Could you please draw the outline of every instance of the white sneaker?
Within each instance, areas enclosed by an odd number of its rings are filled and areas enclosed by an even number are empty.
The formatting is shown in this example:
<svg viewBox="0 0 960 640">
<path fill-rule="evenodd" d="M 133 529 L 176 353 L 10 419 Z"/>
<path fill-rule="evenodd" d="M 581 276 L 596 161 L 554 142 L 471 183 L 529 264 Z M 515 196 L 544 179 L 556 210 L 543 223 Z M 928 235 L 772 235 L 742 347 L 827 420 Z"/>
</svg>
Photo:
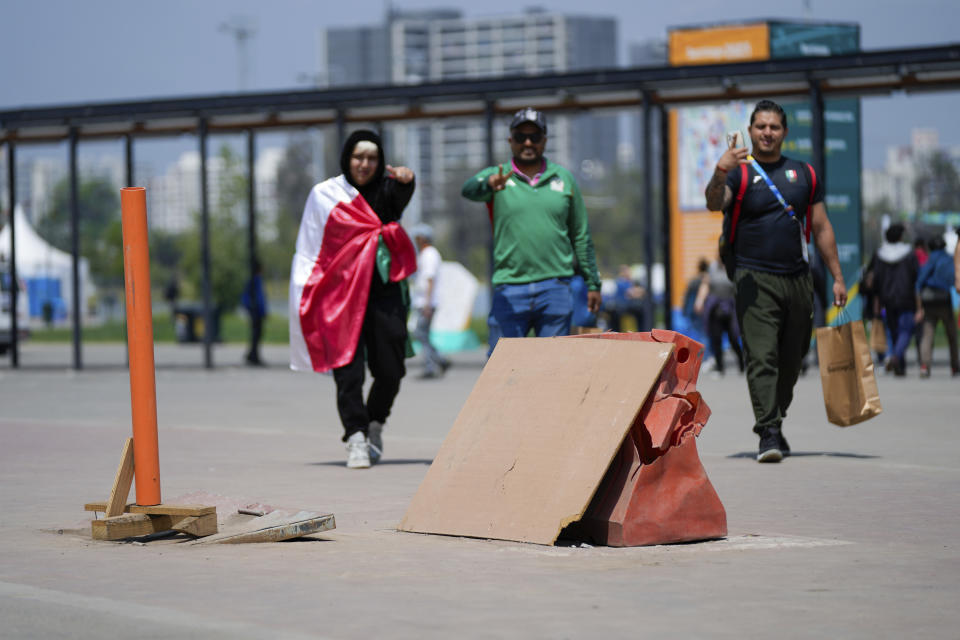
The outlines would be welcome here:
<svg viewBox="0 0 960 640">
<path fill-rule="evenodd" d="M 380 460 L 383 451 L 382 432 L 384 425 L 377 421 L 370 421 L 368 428 L 368 434 L 369 456 L 371 462 L 376 463 Z"/>
<path fill-rule="evenodd" d="M 369 452 L 369 445 L 363 433 L 358 431 L 351 435 L 347 441 L 346 446 L 348 453 L 347 463 L 346 464 L 347 468 L 369 468 L 371 464 Z"/>
</svg>

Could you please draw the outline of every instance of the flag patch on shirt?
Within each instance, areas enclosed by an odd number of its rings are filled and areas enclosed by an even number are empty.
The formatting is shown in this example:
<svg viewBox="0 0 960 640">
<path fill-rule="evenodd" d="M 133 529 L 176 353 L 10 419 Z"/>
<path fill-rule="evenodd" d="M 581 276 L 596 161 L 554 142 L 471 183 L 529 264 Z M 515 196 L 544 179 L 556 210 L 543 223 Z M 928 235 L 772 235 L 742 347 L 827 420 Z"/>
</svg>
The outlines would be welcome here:
<svg viewBox="0 0 960 640">
<path fill-rule="evenodd" d="M 794 183 L 797 181 L 797 172 L 791 169 L 785 171 L 785 176 L 789 182 Z"/>
</svg>

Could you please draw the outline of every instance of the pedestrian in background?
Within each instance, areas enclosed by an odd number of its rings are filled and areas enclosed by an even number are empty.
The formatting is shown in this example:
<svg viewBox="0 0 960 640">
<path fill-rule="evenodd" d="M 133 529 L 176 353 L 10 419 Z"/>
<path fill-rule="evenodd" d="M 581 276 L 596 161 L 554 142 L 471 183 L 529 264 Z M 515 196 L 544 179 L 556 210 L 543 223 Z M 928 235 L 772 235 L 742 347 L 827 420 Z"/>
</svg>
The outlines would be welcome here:
<svg viewBox="0 0 960 640">
<path fill-rule="evenodd" d="M 266 366 L 260 355 L 260 345 L 263 329 L 263 325 L 267 312 L 267 305 L 262 282 L 262 268 L 258 259 L 254 258 L 253 263 L 253 275 L 245 285 L 241 299 L 241 304 L 248 312 L 250 319 L 250 343 L 245 359 L 248 366 Z"/>
<path fill-rule="evenodd" d="M 718 259 L 709 264 L 706 276 L 702 279 L 694 306 L 695 311 L 703 320 L 703 328 L 708 337 L 710 349 L 715 359 L 715 371 L 722 377 L 725 371 L 722 336 L 726 335 L 731 348 L 734 352 L 740 373 L 744 373 L 745 367 L 736 314 L 736 288 L 728 277 L 722 263 Z"/>
<path fill-rule="evenodd" d="M 877 251 L 877 259 L 875 267 L 875 286 L 877 294 L 874 311 L 878 314 L 882 307 L 891 341 L 887 368 L 893 371 L 894 375 L 902 377 L 906 374 L 905 353 L 914 334 L 916 325 L 922 321 L 923 311 L 916 285 L 919 269 L 917 257 L 909 243 L 903 241 L 905 229 L 901 223 L 894 223 L 889 226 L 885 234 L 885 242 Z"/>
<path fill-rule="evenodd" d="M 886 328 L 879 310 L 879 305 L 874 303 L 877 298 L 876 275 L 876 268 L 877 256 L 875 251 L 862 273 L 860 291 L 862 316 L 865 323 L 869 324 L 871 335 L 871 349 L 876 352 L 876 361 L 882 365 L 886 359 L 888 341 Z"/>
<path fill-rule="evenodd" d="M 618 332 L 623 331 L 623 318 L 628 316 L 633 318 L 636 331 L 640 332 L 648 330 L 648 324 L 645 317 L 644 301 L 647 294 L 646 289 L 633 279 L 630 265 L 623 264 L 619 266 L 618 275 L 615 281 L 616 288 L 613 303 L 610 307 L 610 316 L 611 328 Z"/>
<path fill-rule="evenodd" d="M 695 310 L 695 305 L 702 283 L 707 277 L 709 269 L 709 263 L 706 258 L 701 257 L 698 261 L 696 274 L 688 280 L 684 295 L 683 310 L 683 316 L 687 319 L 691 326 L 698 328 L 702 328 L 702 315 Z"/>
<path fill-rule="evenodd" d="M 441 377 L 450 365 L 449 361 L 441 356 L 431 342 L 430 335 L 432 323 L 438 304 L 439 281 L 442 256 L 433 244 L 433 230 L 428 224 L 418 224 L 413 231 L 414 241 L 418 249 L 416 278 L 412 299 L 412 306 L 417 315 L 414 336 L 421 346 L 424 362 L 424 370 L 419 378 L 428 379 Z"/>
<path fill-rule="evenodd" d="M 954 259 L 955 281 L 954 287 L 958 294 L 960 294 L 960 233 L 958 237 L 954 252 Z"/>
<path fill-rule="evenodd" d="M 914 242 L 914 253 L 917 258 L 918 269 L 922 269 L 929 259 L 931 248 L 929 242 L 923 237 L 917 237 Z M 916 358 L 918 363 L 922 362 L 922 348 L 923 322 L 919 321 L 916 324 L 913 337 L 916 351 Z"/>
<path fill-rule="evenodd" d="M 958 355 L 957 330 L 954 314 L 951 289 L 956 281 L 956 276 L 953 258 L 947 254 L 945 241 L 941 235 L 931 239 L 929 243 L 930 252 L 928 260 L 921 268 L 917 277 L 916 290 L 919 295 L 923 311 L 920 369 L 920 377 L 927 378 L 931 375 L 933 344 L 937 324 L 942 322 L 945 329 L 950 356 L 951 371 L 953 376 L 960 375 L 960 359 Z"/>
</svg>

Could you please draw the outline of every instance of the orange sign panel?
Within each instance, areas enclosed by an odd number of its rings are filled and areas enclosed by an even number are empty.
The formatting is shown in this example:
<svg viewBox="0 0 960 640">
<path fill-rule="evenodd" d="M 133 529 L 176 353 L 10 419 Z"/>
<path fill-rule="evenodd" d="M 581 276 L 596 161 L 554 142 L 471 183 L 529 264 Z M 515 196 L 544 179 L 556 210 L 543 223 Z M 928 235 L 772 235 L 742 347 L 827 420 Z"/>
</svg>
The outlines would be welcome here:
<svg viewBox="0 0 960 640">
<path fill-rule="evenodd" d="M 710 28 L 674 30 L 669 32 L 669 64 L 676 66 L 766 60 L 770 58 L 770 40 L 768 24 L 747 25 Z"/>
</svg>

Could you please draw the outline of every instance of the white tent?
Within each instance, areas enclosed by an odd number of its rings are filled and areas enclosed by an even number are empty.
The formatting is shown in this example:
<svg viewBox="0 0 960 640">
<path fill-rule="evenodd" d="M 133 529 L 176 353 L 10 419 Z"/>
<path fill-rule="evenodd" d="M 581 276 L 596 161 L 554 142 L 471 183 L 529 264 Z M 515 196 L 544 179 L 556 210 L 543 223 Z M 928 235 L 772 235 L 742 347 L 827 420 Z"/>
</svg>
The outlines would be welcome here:
<svg viewBox="0 0 960 640">
<path fill-rule="evenodd" d="M 26 218 L 21 206 L 17 205 L 14 211 L 16 230 L 16 256 L 18 277 L 26 282 L 29 291 L 31 279 L 50 279 L 58 282 L 60 297 L 63 301 L 68 315 L 72 313 L 73 306 L 72 277 L 72 255 L 50 244 L 37 233 Z M 79 263 L 80 300 L 88 300 L 95 295 L 96 289 L 90 277 L 88 260 L 81 257 Z M 8 223 L 0 232 L 0 261 L 8 261 L 10 250 L 10 227 Z M 84 313 L 87 307 L 85 304 L 81 309 Z"/>
</svg>

